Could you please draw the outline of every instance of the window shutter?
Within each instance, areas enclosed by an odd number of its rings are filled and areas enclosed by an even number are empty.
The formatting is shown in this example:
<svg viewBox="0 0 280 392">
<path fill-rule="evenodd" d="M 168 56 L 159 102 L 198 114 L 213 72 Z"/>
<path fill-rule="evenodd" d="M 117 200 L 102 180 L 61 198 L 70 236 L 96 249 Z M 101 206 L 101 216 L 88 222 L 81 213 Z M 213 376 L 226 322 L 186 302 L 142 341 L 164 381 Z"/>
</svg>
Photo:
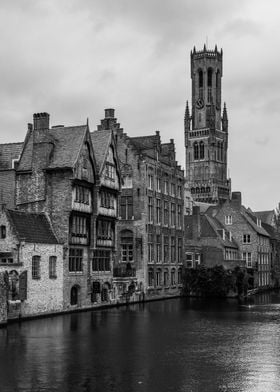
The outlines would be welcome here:
<svg viewBox="0 0 280 392">
<path fill-rule="evenodd" d="M 21 301 L 27 299 L 27 271 L 24 271 L 20 274 L 19 279 L 19 297 Z"/>
</svg>

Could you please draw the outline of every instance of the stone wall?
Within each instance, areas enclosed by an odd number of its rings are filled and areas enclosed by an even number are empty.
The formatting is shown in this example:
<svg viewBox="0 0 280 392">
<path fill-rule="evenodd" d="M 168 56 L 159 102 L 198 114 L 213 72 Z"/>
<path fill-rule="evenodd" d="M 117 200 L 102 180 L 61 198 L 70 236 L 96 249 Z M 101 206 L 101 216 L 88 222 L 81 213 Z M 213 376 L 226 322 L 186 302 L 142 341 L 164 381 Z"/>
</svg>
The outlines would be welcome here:
<svg viewBox="0 0 280 392">
<path fill-rule="evenodd" d="M 7 322 L 7 278 L 5 277 L 6 273 L 4 272 L 0 272 L 0 326 L 3 325 L 5 325 Z"/>
</svg>

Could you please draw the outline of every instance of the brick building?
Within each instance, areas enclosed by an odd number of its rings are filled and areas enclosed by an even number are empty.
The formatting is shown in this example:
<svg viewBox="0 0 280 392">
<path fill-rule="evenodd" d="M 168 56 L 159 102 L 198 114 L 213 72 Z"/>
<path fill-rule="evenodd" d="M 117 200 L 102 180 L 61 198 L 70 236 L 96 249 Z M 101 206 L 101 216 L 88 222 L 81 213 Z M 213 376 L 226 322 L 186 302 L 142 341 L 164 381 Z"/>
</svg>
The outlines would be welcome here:
<svg viewBox="0 0 280 392">
<path fill-rule="evenodd" d="M 64 309 L 72 309 L 78 307 L 89 307 L 96 303 L 107 302 L 112 299 L 108 292 L 112 289 L 112 266 L 115 232 L 115 224 L 116 216 L 104 218 L 106 209 L 111 213 L 112 209 L 107 207 L 107 202 L 116 209 L 120 180 L 120 176 L 113 138 L 102 132 L 99 135 L 105 139 L 104 149 L 100 143 L 100 138 L 90 133 L 88 125 L 68 127 L 60 126 L 49 127 L 49 115 L 45 113 L 34 114 L 34 125 L 29 127 L 16 173 L 16 207 L 27 212 L 46 212 L 49 216 L 58 239 L 64 246 L 63 262 L 64 268 L 63 293 Z M 106 274 L 106 282 L 99 277 L 101 272 Z M 98 153 L 102 149 L 103 164 Z M 96 162 L 93 144 L 98 158 L 98 163 Z M 111 174 L 115 176 L 114 181 L 110 178 Z M 95 277 L 98 271 L 99 278 Z"/>
<path fill-rule="evenodd" d="M 250 209 L 246 208 L 242 205 L 241 194 L 240 192 L 233 192 L 231 199 L 220 205 L 211 207 L 207 210 L 207 214 L 214 217 L 222 223 L 231 234 L 238 245 L 241 257 L 246 263 L 247 272 L 251 275 L 251 286 L 262 288 L 270 287 L 272 285 L 271 274 L 271 268 L 272 262 L 271 258 L 272 252 L 270 235 L 263 226 L 261 221 Z"/>
<path fill-rule="evenodd" d="M 185 258 L 184 263 L 187 268 L 195 268 L 201 264 L 207 267 L 213 267 L 217 265 L 221 265 L 226 269 L 233 269 L 238 266 L 241 267 L 245 267 L 245 261 L 241 260 L 239 248 L 231 233 L 216 217 L 200 211 L 200 206 L 194 206 L 192 215 L 185 216 Z"/>
<path fill-rule="evenodd" d="M 8 304 L 7 319 L 58 312 L 63 310 L 63 284 L 64 276 L 63 253 L 63 245 L 59 243 L 55 235 L 49 219 L 45 213 L 29 213 L 22 211 L 8 210 L 2 205 L 0 212 L 0 272 L 7 274 L 8 283 L 7 288 L 7 298 Z"/>
<path fill-rule="evenodd" d="M 175 147 L 172 139 L 167 143 L 162 143 L 158 132 L 154 135 L 139 137 L 130 137 L 125 134 L 114 116 L 114 109 L 105 109 L 105 117 L 97 129 L 112 129 L 115 135 L 123 182 L 120 200 L 117 242 L 118 242 L 116 260 L 114 271 L 114 279 L 118 286 L 119 293 L 124 295 L 133 295 L 135 299 L 142 298 L 143 294 L 150 296 L 159 295 L 174 295 L 179 293 L 181 287 L 183 240 L 183 224 L 184 172 L 175 160 Z"/>
</svg>

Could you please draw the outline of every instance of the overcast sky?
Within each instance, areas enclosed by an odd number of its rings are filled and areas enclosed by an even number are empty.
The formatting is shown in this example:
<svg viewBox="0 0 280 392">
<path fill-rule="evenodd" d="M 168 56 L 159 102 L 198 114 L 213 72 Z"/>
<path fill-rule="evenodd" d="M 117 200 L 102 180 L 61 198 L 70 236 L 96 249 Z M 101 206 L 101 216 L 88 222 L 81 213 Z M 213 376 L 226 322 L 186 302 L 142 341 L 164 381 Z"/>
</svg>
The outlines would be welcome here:
<svg viewBox="0 0 280 392">
<path fill-rule="evenodd" d="M 224 51 L 222 98 L 227 103 L 229 122 L 229 169 L 232 180 L 232 189 L 242 191 L 244 204 L 254 210 L 274 209 L 280 200 L 280 58 L 280 3 L 276 0 L 107 0 L 0 0 L 0 48 L 1 52 L 0 71 L 0 143 L 23 141 L 26 131 L 26 124 L 32 121 L 33 113 L 47 111 L 51 117 L 51 124 L 77 125 L 85 122 L 88 116 L 91 130 L 95 130 L 97 124 L 104 115 L 104 108 L 112 107 L 116 109 L 116 116 L 129 136 L 147 135 L 160 130 L 163 143 L 175 138 L 178 162 L 184 167 L 183 119 L 186 100 L 191 100 L 190 67 L 190 51 L 194 45 L 200 50 L 207 40 L 209 49 L 214 49 L 215 44 Z"/>
</svg>

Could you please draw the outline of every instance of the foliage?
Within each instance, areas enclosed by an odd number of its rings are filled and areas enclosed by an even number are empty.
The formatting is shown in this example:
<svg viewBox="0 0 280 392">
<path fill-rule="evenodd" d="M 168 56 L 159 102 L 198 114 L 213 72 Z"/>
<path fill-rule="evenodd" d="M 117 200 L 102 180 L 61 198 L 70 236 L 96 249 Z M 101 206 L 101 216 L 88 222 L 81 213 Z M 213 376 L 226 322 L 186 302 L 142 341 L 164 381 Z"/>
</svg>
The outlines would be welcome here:
<svg viewBox="0 0 280 392">
<path fill-rule="evenodd" d="M 222 266 L 215 266 L 212 268 L 207 268 L 204 266 L 199 266 L 195 269 L 186 269 L 184 276 L 184 290 L 185 294 L 192 294 L 205 297 L 225 297 L 231 293 L 237 293 L 239 296 L 247 293 L 248 280 L 246 272 L 244 272 L 238 267 L 233 270 L 227 270 Z"/>
</svg>

